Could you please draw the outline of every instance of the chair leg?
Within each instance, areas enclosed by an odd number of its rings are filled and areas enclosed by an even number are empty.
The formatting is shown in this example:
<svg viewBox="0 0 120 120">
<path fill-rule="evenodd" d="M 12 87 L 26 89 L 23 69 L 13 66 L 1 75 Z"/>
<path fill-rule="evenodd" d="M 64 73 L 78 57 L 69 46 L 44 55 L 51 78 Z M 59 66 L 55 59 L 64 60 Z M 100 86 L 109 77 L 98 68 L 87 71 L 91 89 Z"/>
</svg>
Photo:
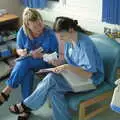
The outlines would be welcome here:
<svg viewBox="0 0 120 120">
<path fill-rule="evenodd" d="M 79 113 L 79 120 L 84 120 L 85 118 L 85 113 L 86 115 L 85 111 L 85 107 L 84 104 L 80 104 Z"/>
<path fill-rule="evenodd" d="M 111 91 L 109 92 L 108 92 L 93 98 L 88 100 L 81 103 L 80 102 L 79 109 L 79 120 L 87 120 L 95 116 L 99 113 L 104 111 L 105 110 L 110 106 L 107 104 L 105 102 L 107 100 L 112 97 L 112 93 L 114 92 Z M 103 105 L 102 105 L 88 114 L 87 113 L 86 111 L 88 107 L 89 107 L 96 104 L 99 104 L 104 101 L 105 104 Z"/>
</svg>

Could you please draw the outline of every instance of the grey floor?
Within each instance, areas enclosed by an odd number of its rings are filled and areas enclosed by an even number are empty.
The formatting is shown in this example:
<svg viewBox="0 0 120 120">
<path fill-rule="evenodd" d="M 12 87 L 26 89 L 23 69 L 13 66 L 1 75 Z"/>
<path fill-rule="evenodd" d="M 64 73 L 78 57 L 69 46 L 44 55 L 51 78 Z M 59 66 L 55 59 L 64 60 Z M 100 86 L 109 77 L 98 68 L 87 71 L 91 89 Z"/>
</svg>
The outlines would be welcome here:
<svg viewBox="0 0 120 120">
<path fill-rule="evenodd" d="M 11 114 L 8 109 L 8 107 L 12 104 L 18 103 L 19 102 L 21 97 L 20 92 L 20 88 L 19 88 L 14 91 L 13 92 L 10 97 L 9 101 L 4 104 L 5 105 L 0 106 L 0 120 L 17 120 L 17 115 Z M 50 108 L 48 107 L 48 103 L 46 102 L 44 106 L 38 110 L 33 112 L 30 118 L 30 120 L 49 120 L 51 118 L 52 112 Z M 92 120 L 120 120 L 120 114 L 116 113 L 112 111 L 110 110 L 112 109 L 108 109 L 108 110 L 102 113 L 91 119 Z M 5 83 L 4 82 L 0 82 L 0 90 L 2 90 L 5 85 Z M 78 120 L 76 116 L 75 117 L 74 115 L 73 120 Z"/>
</svg>

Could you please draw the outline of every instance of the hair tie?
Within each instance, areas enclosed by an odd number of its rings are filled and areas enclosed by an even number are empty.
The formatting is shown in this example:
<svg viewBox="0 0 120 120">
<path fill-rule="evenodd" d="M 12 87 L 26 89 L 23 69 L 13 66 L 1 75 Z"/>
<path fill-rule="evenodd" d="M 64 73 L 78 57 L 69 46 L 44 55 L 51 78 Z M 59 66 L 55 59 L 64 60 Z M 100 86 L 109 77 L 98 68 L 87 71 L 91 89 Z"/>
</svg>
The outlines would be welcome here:
<svg viewBox="0 0 120 120">
<path fill-rule="evenodd" d="M 77 25 L 78 25 L 78 21 L 77 20 L 73 20 L 74 24 Z"/>
</svg>

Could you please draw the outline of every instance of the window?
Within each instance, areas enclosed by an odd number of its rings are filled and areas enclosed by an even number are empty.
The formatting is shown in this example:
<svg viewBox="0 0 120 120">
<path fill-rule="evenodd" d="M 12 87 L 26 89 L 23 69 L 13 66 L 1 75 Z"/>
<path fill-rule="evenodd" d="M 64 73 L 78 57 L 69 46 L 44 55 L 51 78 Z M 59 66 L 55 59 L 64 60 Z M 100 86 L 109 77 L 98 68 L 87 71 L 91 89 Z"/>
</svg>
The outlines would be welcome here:
<svg viewBox="0 0 120 120">
<path fill-rule="evenodd" d="M 58 0 L 47 0 L 50 1 L 60 1 Z"/>
<path fill-rule="evenodd" d="M 48 0 L 48 8 L 54 10 L 52 9 L 57 9 L 62 6 L 66 4 L 66 0 Z"/>
</svg>

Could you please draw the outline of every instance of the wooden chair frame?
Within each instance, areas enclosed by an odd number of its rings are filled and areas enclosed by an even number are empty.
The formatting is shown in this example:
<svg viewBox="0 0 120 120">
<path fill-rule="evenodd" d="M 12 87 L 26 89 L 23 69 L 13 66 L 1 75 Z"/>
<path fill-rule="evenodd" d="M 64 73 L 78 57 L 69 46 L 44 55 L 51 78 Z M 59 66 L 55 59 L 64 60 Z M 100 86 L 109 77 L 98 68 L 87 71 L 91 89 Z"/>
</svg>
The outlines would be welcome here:
<svg viewBox="0 0 120 120">
<path fill-rule="evenodd" d="M 89 106 L 93 105 L 97 103 L 100 103 L 107 100 L 108 99 L 110 99 L 112 97 L 113 91 L 109 91 L 109 92 L 104 93 L 100 95 L 86 101 L 80 103 L 79 106 L 79 113 L 78 114 L 79 120 L 87 120 L 95 116 L 99 113 L 104 111 L 105 110 L 110 106 L 104 102 L 105 104 L 100 107 L 94 111 L 90 112 L 92 113 L 87 114 L 86 111 L 87 107 L 91 107 Z"/>
</svg>

